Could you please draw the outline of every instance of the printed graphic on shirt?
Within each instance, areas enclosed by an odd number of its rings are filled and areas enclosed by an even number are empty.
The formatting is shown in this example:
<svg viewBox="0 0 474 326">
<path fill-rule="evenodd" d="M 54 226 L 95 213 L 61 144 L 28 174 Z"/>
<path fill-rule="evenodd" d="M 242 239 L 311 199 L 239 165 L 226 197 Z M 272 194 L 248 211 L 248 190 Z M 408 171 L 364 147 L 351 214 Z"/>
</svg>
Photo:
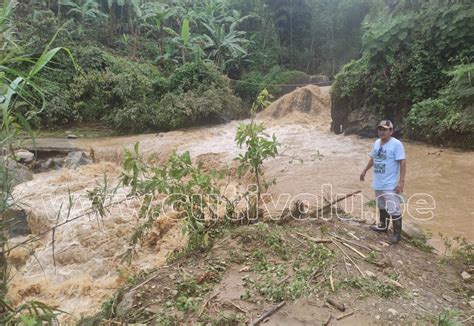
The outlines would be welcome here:
<svg viewBox="0 0 474 326">
<path fill-rule="evenodd" d="M 387 152 L 383 147 L 379 147 L 378 151 L 377 149 L 376 151 L 374 159 L 379 160 L 385 160 L 387 157 Z"/>
<path fill-rule="evenodd" d="M 382 146 L 377 149 L 374 149 L 374 155 L 373 153 L 374 163 L 374 173 L 381 174 L 385 174 L 385 164 L 380 162 L 382 162 L 387 159 L 387 152 Z"/>
<path fill-rule="evenodd" d="M 374 163 L 374 173 L 386 174 L 385 173 L 385 164 L 381 163 Z"/>
</svg>

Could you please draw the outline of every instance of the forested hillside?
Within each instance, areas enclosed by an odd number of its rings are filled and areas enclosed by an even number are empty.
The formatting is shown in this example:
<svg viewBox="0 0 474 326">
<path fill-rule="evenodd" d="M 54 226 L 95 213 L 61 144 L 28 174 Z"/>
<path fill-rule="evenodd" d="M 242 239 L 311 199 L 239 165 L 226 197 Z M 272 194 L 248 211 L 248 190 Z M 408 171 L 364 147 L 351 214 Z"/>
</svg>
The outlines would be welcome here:
<svg viewBox="0 0 474 326">
<path fill-rule="evenodd" d="M 270 86 L 276 84 L 297 84 L 309 82 L 309 75 L 320 74 L 332 76 L 342 64 L 358 56 L 360 49 L 361 23 L 371 8 L 370 1 L 331 1 L 205 0 L 201 1 L 181 0 L 154 1 L 132 0 L 110 0 L 22 1 L 15 2 L 12 36 L 25 53 L 39 53 L 53 40 L 52 46 L 60 45 L 71 50 L 80 69 L 75 69 L 67 55 L 58 55 L 48 69 L 43 72 L 37 82 L 45 94 L 45 109 L 30 119 L 32 126 L 46 128 L 95 123 L 126 132 L 136 132 L 166 130 L 206 122 L 217 122 L 242 116 L 245 105 L 253 100 L 261 89 L 267 86 L 272 94 L 281 94 L 282 88 Z M 18 106 L 25 113 L 41 101 L 37 98 Z"/>
<path fill-rule="evenodd" d="M 335 132 L 356 133 L 366 135 L 374 133 L 373 126 L 379 118 L 389 118 L 394 120 L 396 126 L 405 136 L 434 143 L 470 148 L 474 148 L 474 84 L 473 80 L 474 66 L 474 5 L 469 1 L 401 1 L 392 7 L 387 7 L 368 27 L 363 36 L 363 50 L 362 57 L 347 64 L 337 76 L 333 89 L 333 128 Z"/>
<path fill-rule="evenodd" d="M 372 135 L 374 122 L 381 118 L 393 119 L 397 128 L 405 136 L 430 142 L 471 148 L 474 143 L 472 64 L 474 56 L 474 8 L 470 1 L 308 0 L 123 0 L 4 1 L 14 5 L 13 29 L 2 40 L 14 40 L 20 52 L 39 55 L 48 44 L 69 48 L 75 59 L 76 67 L 66 53 L 60 53 L 49 66 L 38 75 L 35 81 L 45 96 L 16 102 L 19 112 L 27 114 L 32 127 L 55 129 L 64 126 L 97 125 L 121 132 L 161 131 L 205 123 L 221 122 L 246 116 L 248 105 L 264 87 L 277 97 L 297 85 L 335 78 L 333 90 L 333 131 Z M 20 63 L 13 68 L 20 70 L 25 69 Z"/>
</svg>

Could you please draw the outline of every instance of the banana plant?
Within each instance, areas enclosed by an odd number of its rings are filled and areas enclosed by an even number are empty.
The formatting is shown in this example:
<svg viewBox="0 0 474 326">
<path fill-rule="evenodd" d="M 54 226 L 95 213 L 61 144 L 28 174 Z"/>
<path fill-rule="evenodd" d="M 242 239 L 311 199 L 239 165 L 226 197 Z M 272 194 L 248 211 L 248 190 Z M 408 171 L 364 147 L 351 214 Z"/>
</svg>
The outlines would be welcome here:
<svg viewBox="0 0 474 326">
<path fill-rule="evenodd" d="M 192 34 L 190 30 L 190 21 L 186 18 L 184 18 L 181 24 L 181 30 L 179 34 L 171 28 L 164 27 L 164 31 L 171 35 L 167 43 L 167 49 L 173 52 L 165 54 L 169 57 L 173 57 L 175 60 L 177 53 L 174 52 L 174 49 L 179 49 L 182 63 L 186 63 L 187 57 L 187 53 L 189 52 L 193 55 L 195 59 L 200 59 L 204 55 L 200 45 L 204 43 L 201 36 Z"/>
<path fill-rule="evenodd" d="M 100 17 L 104 17 L 107 15 L 102 12 L 99 8 L 98 2 L 94 0 L 80 0 L 77 2 L 70 0 L 62 0 L 62 5 L 70 8 L 65 15 L 69 16 L 73 16 L 80 22 L 84 22 L 88 20 L 93 20 Z"/>
<path fill-rule="evenodd" d="M 206 41 L 205 48 L 208 52 L 208 58 L 213 60 L 216 65 L 224 72 L 229 64 L 244 58 L 248 55 L 247 50 L 244 48 L 251 42 L 245 38 L 246 32 L 237 30 L 236 26 L 242 20 L 238 20 L 231 23 L 228 29 L 225 23 L 220 24 L 213 24 L 209 25 L 205 23 L 202 24 L 206 28 L 207 33 L 203 35 Z"/>
</svg>

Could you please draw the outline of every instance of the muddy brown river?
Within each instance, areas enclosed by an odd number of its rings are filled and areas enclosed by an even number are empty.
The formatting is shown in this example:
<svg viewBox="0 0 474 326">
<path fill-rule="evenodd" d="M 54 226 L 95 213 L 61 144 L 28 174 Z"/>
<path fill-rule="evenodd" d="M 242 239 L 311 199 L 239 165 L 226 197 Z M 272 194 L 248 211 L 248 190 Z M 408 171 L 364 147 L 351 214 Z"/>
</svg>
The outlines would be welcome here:
<svg viewBox="0 0 474 326">
<path fill-rule="evenodd" d="M 14 252 L 15 267 L 9 295 L 16 303 L 34 297 L 73 314 L 73 319 L 99 309 L 99 305 L 130 275 L 142 268 L 152 268 L 164 263 L 167 253 L 183 243 L 178 228 L 173 229 L 155 244 L 141 248 L 130 268 L 119 264 L 127 244 L 127 239 L 136 222 L 136 211 L 140 203 L 131 201 L 111 209 L 106 220 L 92 215 L 79 219 L 56 231 L 54 238 L 50 235 L 32 245 L 36 257 L 29 256 L 27 249 Z M 370 187 L 371 176 L 364 182 L 359 182 L 359 174 L 366 164 L 372 140 L 351 136 L 336 135 L 329 131 L 330 121 L 329 88 L 312 87 L 315 98 L 312 109 L 304 113 L 293 107 L 271 107 L 257 118 L 267 126 L 267 134 L 275 134 L 281 144 L 280 155 L 265 162 L 265 176 L 267 180 L 275 179 L 277 183 L 268 189 L 277 207 L 293 200 L 307 200 L 311 205 L 320 200 L 322 195 L 329 198 L 362 190 L 361 194 L 339 204 L 354 217 L 373 222 L 375 209 L 369 204 L 375 198 Z M 208 163 L 215 166 L 232 165 L 234 158 L 242 151 L 233 143 L 238 121 L 221 125 L 195 128 L 165 133 L 98 139 L 38 139 L 38 146 L 80 147 L 88 151 L 92 148 L 98 163 L 71 170 L 65 169 L 36 174 L 33 180 L 16 187 L 15 193 L 28 212 L 33 232 L 39 232 L 67 217 L 66 208 L 69 197 L 84 198 L 86 192 L 102 181 L 106 173 L 112 181 L 119 173 L 123 147 L 130 148 L 139 140 L 142 152 L 165 158 L 174 148 L 180 152 L 188 150 L 192 156 L 207 159 Z M 472 241 L 474 237 L 474 153 L 445 149 L 404 141 L 407 154 L 407 167 L 404 223 L 415 224 L 432 235 L 431 243 L 439 250 L 443 250 L 440 234 L 452 238 L 458 235 Z M 90 207 L 79 200 L 71 210 L 71 217 L 82 213 Z M 125 195 L 128 189 L 120 189 L 119 194 Z M 56 255 L 51 254 L 53 241 Z"/>
</svg>

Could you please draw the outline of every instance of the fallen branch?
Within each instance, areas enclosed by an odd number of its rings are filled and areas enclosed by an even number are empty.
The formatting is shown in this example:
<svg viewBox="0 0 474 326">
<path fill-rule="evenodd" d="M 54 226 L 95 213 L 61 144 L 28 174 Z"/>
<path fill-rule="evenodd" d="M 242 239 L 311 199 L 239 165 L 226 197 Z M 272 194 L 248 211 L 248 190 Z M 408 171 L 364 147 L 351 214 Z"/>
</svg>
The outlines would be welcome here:
<svg viewBox="0 0 474 326">
<path fill-rule="evenodd" d="M 307 247 L 308 247 L 308 244 L 304 242 L 294 235 L 292 234 L 290 234 L 291 237 L 296 240 L 301 244 Z"/>
<path fill-rule="evenodd" d="M 316 277 L 318 277 L 322 275 L 324 273 L 321 270 L 317 269 L 309 276 L 311 277 L 309 277 L 307 282 L 309 283 Z"/>
<path fill-rule="evenodd" d="M 101 322 L 104 323 L 106 323 L 110 325 L 122 325 L 122 322 L 121 322 L 110 320 L 103 319 Z"/>
<path fill-rule="evenodd" d="M 198 316 L 200 317 L 203 313 L 206 307 L 213 298 L 217 296 L 219 292 L 217 292 L 215 293 L 208 298 L 203 305 Z"/>
<path fill-rule="evenodd" d="M 360 241 L 360 238 L 359 238 L 354 234 L 351 232 L 347 232 L 347 236 L 348 235 L 354 239 L 355 240 Z"/>
<path fill-rule="evenodd" d="M 465 322 L 469 321 L 474 318 L 474 315 L 471 315 L 471 316 L 461 321 L 461 323 L 465 323 Z"/>
<path fill-rule="evenodd" d="M 356 253 L 360 256 L 365 259 L 368 257 L 362 253 L 347 243 L 346 242 L 342 242 L 342 244 L 350 249 Z"/>
<path fill-rule="evenodd" d="M 285 277 L 277 283 L 277 285 L 281 285 L 282 284 L 290 278 L 290 275 L 288 275 Z"/>
<path fill-rule="evenodd" d="M 330 314 L 328 318 L 324 323 L 323 326 L 328 326 L 332 318 L 332 314 Z"/>
<path fill-rule="evenodd" d="M 264 313 L 256 320 L 250 324 L 254 326 L 259 324 L 267 318 L 276 312 L 286 304 L 286 302 L 284 301 L 280 303 L 279 304 L 268 311 Z"/>
<path fill-rule="evenodd" d="M 374 250 L 380 252 L 383 250 L 379 248 L 371 245 L 366 246 L 359 243 L 339 236 L 334 233 L 330 232 L 329 234 L 338 239 L 339 240 L 343 241 L 362 248 L 367 250 L 370 251 Z"/>
<path fill-rule="evenodd" d="M 151 276 L 144 281 L 139 284 L 130 290 L 130 292 L 132 292 L 149 282 L 158 276 L 158 272 L 156 272 L 151 275 L 153 276 Z"/>
<path fill-rule="evenodd" d="M 226 302 L 230 304 L 236 308 L 240 311 L 247 314 L 250 312 L 247 310 L 242 308 L 238 305 L 229 300 L 227 301 Z"/>
<path fill-rule="evenodd" d="M 327 298 L 326 301 L 333 306 L 342 312 L 346 311 L 344 310 L 346 309 L 344 304 L 341 304 L 337 302 L 330 298 Z"/>
<path fill-rule="evenodd" d="M 380 252 L 384 251 L 380 248 L 378 246 L 369 244 L 368 247 L 369 248 L 372 250 L 379 252 Z"/>
<path fill-rule="evenodd" d="M 350 274 L 347 266 L 348 263 L 346 261 L 346 257 L 343 257 L 345 270 L 346 270 L 347 274 Z"/>
<path fill-rule="evenodd" d="M 348 194 L 343 196 L 323 206 L 319 211 L 324 211 L 326 209 L 339 202 L 346 199 L 359 193 L 361 193 L 361 190 Z"/>
<path fill-rule="evenodd" d="M 333 242 L 336 246 L 351 262 L 357 269 L 364 278 L 365 278 L 365 275 L 359 267 L 349 255 L 347 255 L 343 249 L 338 245 L 336 240 L 334 238 Z"/>
<path fill-rule="evenodd" d="M 331 315 L 330 313 L 328 319 L 324 322 L 323 326 L 328 326 L 331 321 L 332 317 L 332 313 Z"/>
<path fill-rule="evenodd" d="M 350 311 L 352 312 L 349 312 L 345 314 L 341 315 L 335 318 L 338 320 L 341 320 L 342 319 L 350 316 L 354 314 L 354 311 Z"/>
<path fill-rule="evenodd" d="M 333 280 L 332 274 L 333 270 L 331 266 L 330 276 L 329 277 L 330 285 L 332 292 L 336 292 L 335 291 Z"/>
</svg>

